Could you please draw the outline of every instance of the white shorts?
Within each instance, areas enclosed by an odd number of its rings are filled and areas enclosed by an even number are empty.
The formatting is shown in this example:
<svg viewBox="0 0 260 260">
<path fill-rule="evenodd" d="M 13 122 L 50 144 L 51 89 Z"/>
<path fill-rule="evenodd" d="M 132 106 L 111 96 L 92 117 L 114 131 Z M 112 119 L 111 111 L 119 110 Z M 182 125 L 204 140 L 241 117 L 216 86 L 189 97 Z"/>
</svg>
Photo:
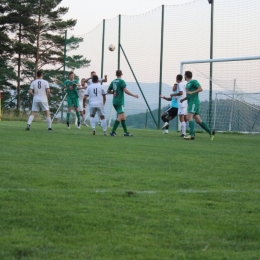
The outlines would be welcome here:
<svg viewBox="0 0 260 260">
<path fill-rule="evenodd" d="M 178 108 L 178 115 L 187 115 L 187 107 L 180 107 L 182 108 Z"/>
<path fill-rule="evenodd" d="M 49 107 L 48 102 L 33 102 L 32 107 L 32 111 L 37 112 L 41 111 L 39 110 L 42 109 L 40 110 L 45 111 L 49 110 Z"/>
<path fill-rule="evenodd" d="M 89 107 L 89 114 L 92 115 L 96 115 L 94 114 L 98 113 L 98 116 L 105 116 L 105 113 L 103 105 L 102 107 Z"/>
<path fill-rule="evenodd" d="M 79 111 L 81 111 L 79 112 L 84 111 L 83 104 L 83 100 L 79 100 L 78 112 Z"/>
</svg>

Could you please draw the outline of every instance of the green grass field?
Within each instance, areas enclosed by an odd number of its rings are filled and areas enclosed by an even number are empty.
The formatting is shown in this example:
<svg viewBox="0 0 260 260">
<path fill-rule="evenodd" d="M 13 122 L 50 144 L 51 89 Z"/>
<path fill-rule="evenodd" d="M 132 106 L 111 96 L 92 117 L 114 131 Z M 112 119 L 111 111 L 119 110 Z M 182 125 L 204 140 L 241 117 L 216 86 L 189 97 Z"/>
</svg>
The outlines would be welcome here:
<svg viewBox="0 0 260 260">
<path fill-rule="evenodd" d="M 180 133 L 172 132 L 168 135 L 162 135 L 162 131 L 150 130 L 131 130 L 135 137 L 123 137 L 123 130 L 118 128 L 117 137 L 103 136 L 101 128 L 97 128 L 97 135 L 93 136 L 90 128 L 67 130 L 65 125 L 53 125 L 54 133 L 47 132 L 45 123 L 33 123 L 30 131 L 25 131 L 26 122 L 1 121 L 0 126 L 1 143 L 0 148 L 1 175 L 0 192 L 0 259 L 46 259 L 50 260 L 63 259 L 127 260 L 140 259 L 199 259 L 248 259 L 255 260 L 260 258 L 260 135 L 217 134 L 214 141 L 210 141 L 209 136 L 205 133 L 196 133 L 196 141 L 186 141 L 179 137 Z"/>
</svg>

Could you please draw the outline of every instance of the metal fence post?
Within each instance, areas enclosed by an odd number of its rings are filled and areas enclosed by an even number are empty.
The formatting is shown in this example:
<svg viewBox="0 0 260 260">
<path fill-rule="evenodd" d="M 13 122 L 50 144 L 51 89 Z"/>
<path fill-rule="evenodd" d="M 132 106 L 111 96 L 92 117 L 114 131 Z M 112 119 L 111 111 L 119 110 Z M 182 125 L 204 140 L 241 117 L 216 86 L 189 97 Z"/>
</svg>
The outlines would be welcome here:
<svg viewBox="0 0 260 260">
<path fill-rule="evenodd" d="M 209 93 L 209 126 L 211 129 L 212 121 L 212 79 L 213 65 L 211 61 L 210 64 L 210 75 L 209 88 L 210 86 Z M 214 0 L 209 1 L 209 2 L 211 5 L 211 23 L 210 40 L 210 59 L 213 59 L 213 31 L 214 13 Z"/>
<path fill-rule="evenodd" d="M 162 76 L 163 58 L 163 49 L 164 31 L 164 5 L 162 5 L 162 10 L 161 27 L 161 39 L 160 56 L 160 71 L 159 88 L 159 95 L 160 96 L 162 92 Z M 161 117 L 160 119 L 161 109 L 161 98 L 159 97 L 158 111 L 158 118 L 157 129 L 160 129 L 160 123 Z"/>
<path fill-rule="evenodd" d="M 119 19 L 118 30 L 118 71 L 120 68 L 120 53 L 121 39 L 121 15 L 119 15 Z"/>
<path fill-rule="evenodd" d="M 101 66 L 101 77 L 103 80 L 103 76 L 104 62 L 104 51 L 105 35 L 105 19 L 103 19 L 103 25 L 102 40 L 102 51 Z M 101 83 L 102 85 L 102 82 Z"/>
<path fill-rule="evenodd" d="M 63 68 L 63 80 L 62 84 L 65 80 L 65 76 L 66 62 L 66 53 L 67 37 L 67 30 L 65 30 L 64 46 L 64 53 Z M 61 113 L 61 122 L 63 119 L 63 102 L 62 102 Z M 64 97 L 64 93 L 62 93 L 62 100 L 63 100 Z"/>
</svg>

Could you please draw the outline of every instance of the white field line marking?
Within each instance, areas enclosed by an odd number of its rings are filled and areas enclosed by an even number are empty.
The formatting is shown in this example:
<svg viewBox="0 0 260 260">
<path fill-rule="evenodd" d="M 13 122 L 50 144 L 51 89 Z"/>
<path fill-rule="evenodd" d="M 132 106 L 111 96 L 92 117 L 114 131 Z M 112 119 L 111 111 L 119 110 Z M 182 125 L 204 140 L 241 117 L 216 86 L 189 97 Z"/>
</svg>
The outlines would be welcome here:
<svg viewBox="0 0 260 260">
<path fill-rule="evenodd" d="M 142 190 L 115 190 L 117 191 L 113 190 L 99 189 L 101 190 L 97 190 L 94 192 L 99 193 L 121 193 L 130 192 L 130 191 L 134 193 L 147 194 L 153 194 L 158 193 L 158 191 Z"/>
<path fill-rule="evenodd" d="M 250 193 L 254 192 L 256 193 L 260 192 L 260 190 L 249 190 L 251 191 L 243 190 L 195 190 L 189 189 L 191 190 L 180 190 L 177 192 L 182 193 Z"/>
<path fill-rule="evenodd" d="M 83 192 L 85 191 L 97 193 L 118 193 L 133 192 L 139 194 L 146 194 L 169 193 L 169 191 L 165 191 L 145 190 L 133 190 L 129 189 L 123 190 L 117 190 L 99 189 L 95 190 L 91 189 L 87 189 L 82 191 Z M 183 190 L 176 190 L 175 193 L 250 193 L 254 192 L 255 193 L 260 193 L 260 190 L 201 190 L 185 189 Z M 41 188 L 43 189 L 35 188 L 1 188 L 0 186 L 0 192 L 20 191 L 21 192 L 57 192 L 66 193 L 61 189 L 57 189 L 53 190 L 47 189 Z"/>
</svg>

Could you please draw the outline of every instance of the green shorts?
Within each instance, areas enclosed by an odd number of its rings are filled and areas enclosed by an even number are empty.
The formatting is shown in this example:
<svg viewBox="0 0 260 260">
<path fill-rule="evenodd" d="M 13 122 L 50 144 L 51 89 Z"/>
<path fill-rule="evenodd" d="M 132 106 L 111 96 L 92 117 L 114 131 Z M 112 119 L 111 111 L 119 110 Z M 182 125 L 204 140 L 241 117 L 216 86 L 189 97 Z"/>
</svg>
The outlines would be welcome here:
<svg viewBox="0 0 260 260">
<path fill-rule="evenodd" d="M 196 115 L 195 114 L 199 115 L 200 114 L 199 107 L 201 105 L 194 103 L 188 103 L 188 113 L 192 114 Z"/>
<path fill-rule="evenodd" d="M 67 98 L 68 107 L 74 107 L 72 106 L 77 107 L 79 106 L 79 103 L 78 98 Z"/>
<path fill-rule="evenodd" d="M 113 105 L 118 115 L 119 114 L 125 113 L 124 110 L 124 106 L 122 105 Z"/>
</svg>

